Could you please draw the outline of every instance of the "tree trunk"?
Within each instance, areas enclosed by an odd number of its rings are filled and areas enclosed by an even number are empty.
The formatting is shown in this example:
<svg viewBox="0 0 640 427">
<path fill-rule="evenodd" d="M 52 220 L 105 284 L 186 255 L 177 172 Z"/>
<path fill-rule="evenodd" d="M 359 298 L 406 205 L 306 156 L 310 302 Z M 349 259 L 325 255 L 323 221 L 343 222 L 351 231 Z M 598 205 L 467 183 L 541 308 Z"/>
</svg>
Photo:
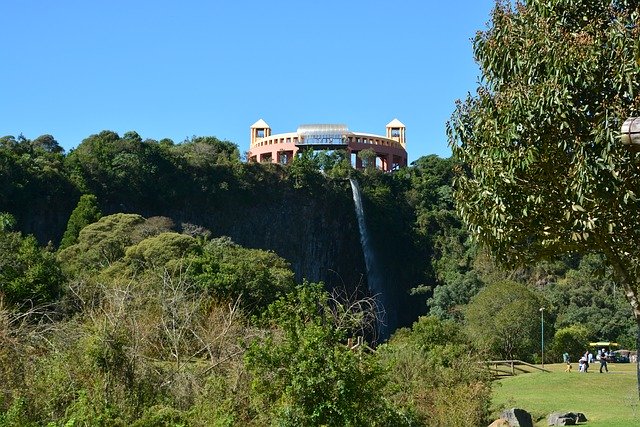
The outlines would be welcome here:
<svg viewBox="0 0 640 427">
<path fill-rule="evenodd" d="M 636 275 L 629 271 L 627 263 L 623 262 L 621 257 L 618 256 L 612 245 L 606 244 L 602 245 L 608 260 L 616 272 L 619 283 L 623 286 L 625 295 L 632 308 L 633 315 L 636 321 L 637 328 L 636 335 L 636 362 L 637 380 L 638 396 L 640 400 L 640 301 L 637 294 L 638 282 Z"/>
</svg>

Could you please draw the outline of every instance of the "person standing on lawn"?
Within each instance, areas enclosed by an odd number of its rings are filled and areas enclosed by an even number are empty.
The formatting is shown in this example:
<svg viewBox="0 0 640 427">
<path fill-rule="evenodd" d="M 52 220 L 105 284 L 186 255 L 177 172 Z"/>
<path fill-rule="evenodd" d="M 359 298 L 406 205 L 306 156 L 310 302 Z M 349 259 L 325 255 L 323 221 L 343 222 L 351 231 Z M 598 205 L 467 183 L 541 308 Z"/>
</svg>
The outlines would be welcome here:
<svg viewBox="0 0 640 427">
<path fill-rule="evenodd" d="M 583 356 L 584 360 L 584 372 L 587 373 L 588 373 L 589 363 L 589 351 L 587 350 L 584 354 Z"/>
<path fill-rule="evenodd" d="M 608 353 L 604 350 L 606 349 L 602 349 L 602 352 L 600 358 L 600 369 L 599 371 L 601 374 L 604 366 L 605 371 L 608 373 L 608 369 L 607 365 Z"/>
</svg>

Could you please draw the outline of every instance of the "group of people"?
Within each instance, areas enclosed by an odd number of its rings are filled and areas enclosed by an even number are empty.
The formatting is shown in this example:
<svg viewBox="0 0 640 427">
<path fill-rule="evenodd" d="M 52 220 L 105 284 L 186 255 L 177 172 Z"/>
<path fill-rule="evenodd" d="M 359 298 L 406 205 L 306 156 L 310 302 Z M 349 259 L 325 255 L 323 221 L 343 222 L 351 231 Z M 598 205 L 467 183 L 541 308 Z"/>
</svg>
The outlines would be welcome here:
<svg viewBox="0 0 640 427">
<path fill-rule="evenodd" d="M 607 352 L 605 348 L 601 348 L 603 349 L 599 349 L 595 358 L 600 364 L 599 372 L 602 373 L 604 369 L 608 374 L 608 368 L 607 363 L 611 356 L 609 352 Z M 587 350 L 582 356 L 579 360 L 579 372 L 587 373 L 590 365 L 594 362 L 594 357 L 591 352 Z M 567 366 L 564 372 L 570 372 L 572 368 L 569 358 L 569 355 L 566 351 L 563 355 L 564 361 Z"/>
</svg>

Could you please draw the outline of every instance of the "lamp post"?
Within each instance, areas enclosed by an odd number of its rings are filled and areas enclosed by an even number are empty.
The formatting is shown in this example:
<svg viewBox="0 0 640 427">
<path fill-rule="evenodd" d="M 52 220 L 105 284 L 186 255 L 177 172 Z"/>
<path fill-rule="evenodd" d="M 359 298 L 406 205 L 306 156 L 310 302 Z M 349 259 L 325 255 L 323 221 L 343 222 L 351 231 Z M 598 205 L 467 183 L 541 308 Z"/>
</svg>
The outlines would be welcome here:
<svg viewBox="0 0 640 427">
<path fill-rule="evenodd" d="M 541 353 L 542 367 L 544 370 L 544 312 L 545 308 L 541 307 L 539 310 L 541 314 Z"/>
<path fill-rule="evenodd" d="M 640 151 L 640 117 L 628 117 L 624 122 L 621 128 L 621 136 L 620 134 L 621 143 L 627 147 L 630 151 L 635 152 Z M 638 357 L 636 361 L 636 372 L 638 391 L 640 395 L 640 322 L 638 323 L 636 335 L 636 344 Z"/>
<path fill-rule="evenodd" d="M 633 151 L 640 151 L 640 117 L 630 117 L 626 119 L 621 128 L 621 140 L 622 144 L 626 146 Z"/>
</svg>

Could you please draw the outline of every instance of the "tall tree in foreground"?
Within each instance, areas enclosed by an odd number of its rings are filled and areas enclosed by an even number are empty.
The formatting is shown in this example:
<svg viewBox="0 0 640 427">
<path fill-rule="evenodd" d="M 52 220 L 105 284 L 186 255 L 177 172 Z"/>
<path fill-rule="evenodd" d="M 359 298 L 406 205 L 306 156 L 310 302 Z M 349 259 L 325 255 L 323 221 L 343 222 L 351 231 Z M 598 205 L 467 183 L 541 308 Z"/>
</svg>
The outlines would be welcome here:
<svg viewBox="0 0 640 427">
<path fill-rule="evenodd" d="M 617 281 L 623 286 L 636 321 L 640 326 L 640 259 L 636 248 L 640 237 L 640 157 L 622 147 L 618 138 L 620 126 L 626 117 L 640 114 L 640 2 L 633 0 L 598 2 L 587 0 L 533 0 L 525 2 L 497 2 L 489 29 L 478 33 L 474 41 L 474 52 L 483 76 L 476 94 L 459 103 L 448 125 L 450 143 L 455 158 L 463 164 L 455 184 L 455 195 L 459 212 L 474 234 L 502 260 L 510 264 L 519 264 L 565 252 L 600 252 L 614 269 Z M 640 332 L 636 342 L 640 348 Z"/>
</svg>

